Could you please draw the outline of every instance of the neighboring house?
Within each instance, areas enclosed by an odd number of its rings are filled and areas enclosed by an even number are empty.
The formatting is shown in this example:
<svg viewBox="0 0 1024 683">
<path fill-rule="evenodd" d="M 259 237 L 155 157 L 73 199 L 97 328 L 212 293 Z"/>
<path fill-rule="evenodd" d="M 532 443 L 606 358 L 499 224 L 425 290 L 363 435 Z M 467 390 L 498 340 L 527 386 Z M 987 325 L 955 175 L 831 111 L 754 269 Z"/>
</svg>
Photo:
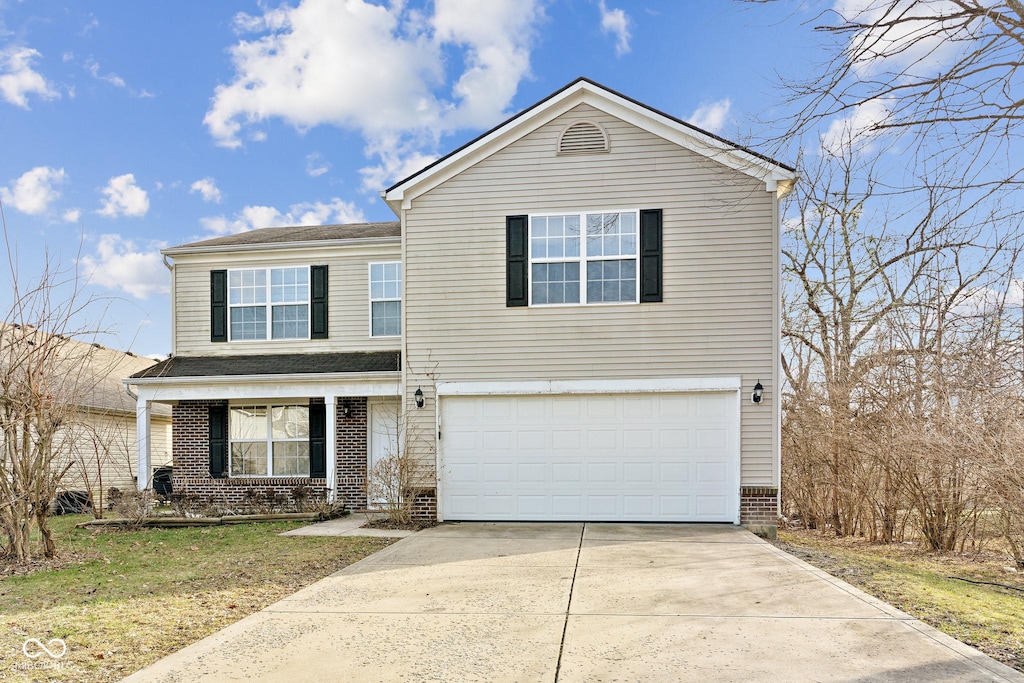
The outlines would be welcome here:
<svg viewBox="0 0 1024 683">
<path fill-rule="evenodd" d="M 60 485 L 63 490 L 89 490 L 97 500 L 105 500 L 110 489 L 135 490 L 138 465 L 136 447 L 136 400 L 125 391 L 123 379 L 152 366 L 158 361 L 102 346 L 56 335 L 51 337 L 33 329 L 3 324 L 0 328 L 0 344 L 4 348 L 1 364 L 21 355 L 16 347 L 27 343 L 39 347 L 49 343 L 52 358 L 46 371 L 62 377 L 54 383 L 73 394 L 74 410 L 59 433 L 55 466 L 62 470 L 69 467 Z M 149 460 L 155 466 L 171 465 L 171 406 L 154 406 L 151 417 L 152 440 Z"/>
<path fill-rule="evenodd" d="M 366 467 L 399 444 L 422 465 L 422 488 L 416 500 L 417 514 L 447 520 L 585 520 L 706 521 L 773 525 L 779 480 L 779 197 L 795 182 L 794 170 L 584 79 L 578 80 L 382 193 L 400 220 L 393 223 L 266 229 L 165 249 L 173 264 L 173 357 L 134 376 L 141 426 L 157 404 L 173 404 L 174 488 L 237 501 L 251 488 L 285 493 L 302 483 L 359 509 L 366 507 Z M 750 399 L 759 383 L 764 399 Z"/>
</svg>

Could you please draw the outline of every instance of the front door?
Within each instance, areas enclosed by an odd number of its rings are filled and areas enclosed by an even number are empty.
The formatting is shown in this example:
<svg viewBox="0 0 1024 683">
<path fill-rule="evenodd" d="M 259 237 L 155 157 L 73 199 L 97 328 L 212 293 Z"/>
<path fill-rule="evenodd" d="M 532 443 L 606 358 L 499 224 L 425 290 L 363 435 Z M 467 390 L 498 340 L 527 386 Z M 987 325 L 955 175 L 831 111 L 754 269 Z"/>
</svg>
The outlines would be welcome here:
<svg viewBox="0 0 1024 683">
<path fill-rule="evenodd" d="M 371 399 L 368 404 L 368 424 L 369 436 L 368 463 L 368 507 L 373 508 L 379 507 L 387 501 L 381 494 L 381 486 L 374 486 L 371 480 L 374 476 L 380 477 L 388 474 L 385 470 L 383 473 L 377 465 L 381 460 L 398 454 L 399 440 L 399 401 L 394 399 Z"/>
</svg>

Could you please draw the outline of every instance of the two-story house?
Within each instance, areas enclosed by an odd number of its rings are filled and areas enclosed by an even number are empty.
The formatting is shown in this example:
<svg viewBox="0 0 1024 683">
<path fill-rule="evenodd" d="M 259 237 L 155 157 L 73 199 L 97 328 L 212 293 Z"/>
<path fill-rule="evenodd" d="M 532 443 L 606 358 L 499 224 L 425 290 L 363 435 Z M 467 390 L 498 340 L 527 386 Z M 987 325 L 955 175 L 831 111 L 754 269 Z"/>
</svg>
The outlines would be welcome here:
<svg viewBox="0 0 1024 683">
<path fill-rule="evenodd" d="M 253 487 L 286 493 L 297 484 L 310 485 L 357 509 L 367 508 L 366 467 L 400 443 L 421 465 L 423 484 L 416 503 L 419 514 L 444 520 L 583 520 L 704 521 L 774 525 L 779 477 L 779 198 L 795 180 L 793 169 L 581 78 L 381 193 L 400 220 L 392 223 L 264 229 L 165 249 L 173 264 L 173 357 L 129 379 L 139 396 L 140 444 L 152 404 L 173 404 L 174 488 L 233 501 Z"/>
</svg>

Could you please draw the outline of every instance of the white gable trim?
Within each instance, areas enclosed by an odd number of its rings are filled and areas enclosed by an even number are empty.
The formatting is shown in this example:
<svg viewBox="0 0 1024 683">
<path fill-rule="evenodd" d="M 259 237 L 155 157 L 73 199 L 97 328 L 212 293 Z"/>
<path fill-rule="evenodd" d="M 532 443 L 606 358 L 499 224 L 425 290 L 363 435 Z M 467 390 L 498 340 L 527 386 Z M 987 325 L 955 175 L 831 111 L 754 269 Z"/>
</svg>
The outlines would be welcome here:
<svg viewBox="0 0 1024 683">
<path fill-rule="evenodd" d="M 383 192 L 382 196 L 396 213 L 411 207 L 412 200 L 462 172 L 482 160 L 581 104 L 586 104 L 724 165 L 765 182 L 766 191 L 773 192 L 797 179 L 794 172 L 649 109 L 624 97 L 581 79 L 535 108 L 499 127 L 428 169 Z"/>
</svg>

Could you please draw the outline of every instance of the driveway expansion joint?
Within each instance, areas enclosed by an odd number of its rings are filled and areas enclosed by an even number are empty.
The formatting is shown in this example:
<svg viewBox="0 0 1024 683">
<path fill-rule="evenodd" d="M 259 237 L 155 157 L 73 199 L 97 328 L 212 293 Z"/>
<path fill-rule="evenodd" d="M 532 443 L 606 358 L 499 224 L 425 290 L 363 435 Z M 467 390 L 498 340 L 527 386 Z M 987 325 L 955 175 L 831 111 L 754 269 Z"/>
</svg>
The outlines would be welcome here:
<svg viewBox="0 0 1024 683">
<path fill-rule="evenodd" d="M 558 683 L 561 668 L 566 636 L 569 620 L 575 582 L 579 566 L 580 556 L 582 552 L 583 542 L 586 530 L 586 522 L 581 525 L 576 557 L 574 565 L 573 574 L 570 584 L 569 596 L 565 612 L 563 628 L 560 641 L 558 659 L 556 664 L 554 682 Z"/>
</svg>

